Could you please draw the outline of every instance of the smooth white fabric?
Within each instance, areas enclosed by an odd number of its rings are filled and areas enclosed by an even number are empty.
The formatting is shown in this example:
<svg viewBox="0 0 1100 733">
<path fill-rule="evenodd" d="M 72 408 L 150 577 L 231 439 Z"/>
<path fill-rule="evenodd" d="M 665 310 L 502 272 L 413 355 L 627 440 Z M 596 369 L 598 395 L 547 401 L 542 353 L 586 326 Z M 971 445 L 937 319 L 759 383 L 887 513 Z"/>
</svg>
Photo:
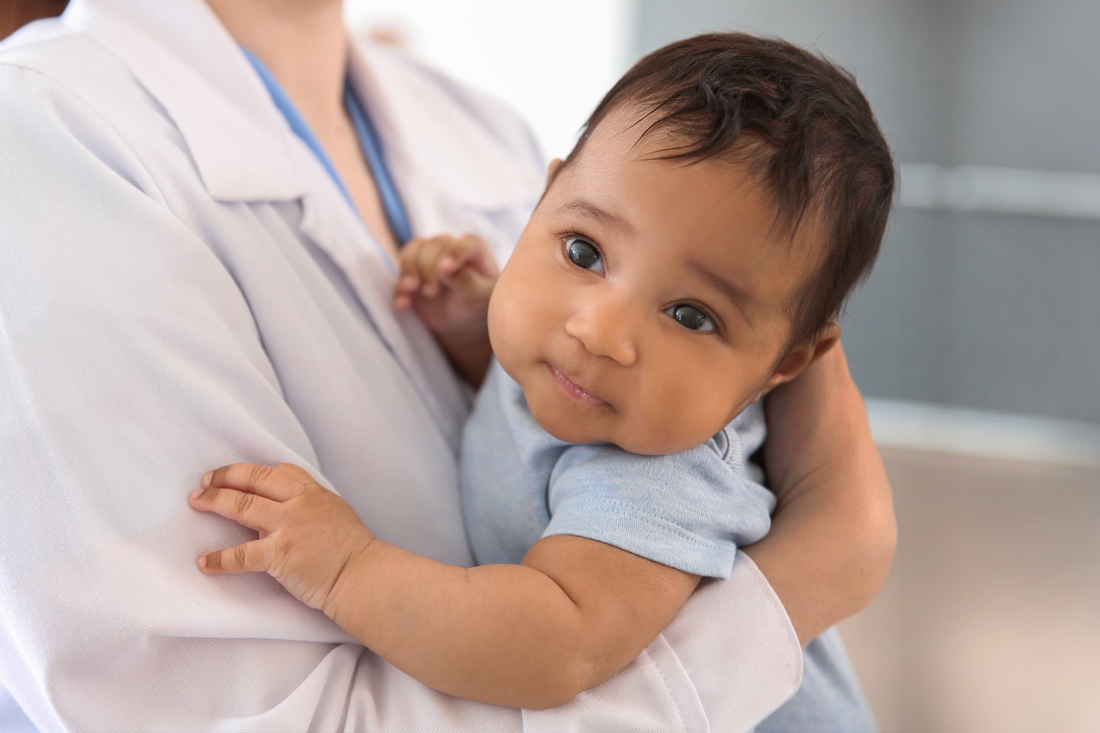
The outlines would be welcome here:
<svg viewBox="0 0 1100 733">
<path fill-rule="evenodd" d="M 267 576 L 205 577 L 193 565 L 198 552 L 245 540 L 251 532 L 188 508 L 186 497 L 206 469 L 232 461 L 296 461 L 343 494 L 378 536 L 452 564 L 471 562 L 458 503 L 455 453 L 468 399 L 420 322 L 390 309 L 393 270 L 312 154 L 293 136 L 239 49 L 201 0 L 74 0 L 62 20 L 37 23 L 0 47 L 0 526 L 0 727 L 17 725 L 13 698 L 41 731 L 255 730 L 716 731 L 746 730 L 796 691 L 802 666 L 799 645 L 777 597 L 748 557 L 740 556 L 730 581 L 704 585 L 660 639 L 618 677 L 557 710 L 524 712 L 456 700 L 424 687 L 353 642 L 322 615 L 296 602 Z M 388 50 L 358 49 L 352 60 L 353 80 L 374 117 L 417 233 L 476 231 L 505 257 L 542 190 L 543 164 L 525 126 L 506 109 Z"/>
</svg>

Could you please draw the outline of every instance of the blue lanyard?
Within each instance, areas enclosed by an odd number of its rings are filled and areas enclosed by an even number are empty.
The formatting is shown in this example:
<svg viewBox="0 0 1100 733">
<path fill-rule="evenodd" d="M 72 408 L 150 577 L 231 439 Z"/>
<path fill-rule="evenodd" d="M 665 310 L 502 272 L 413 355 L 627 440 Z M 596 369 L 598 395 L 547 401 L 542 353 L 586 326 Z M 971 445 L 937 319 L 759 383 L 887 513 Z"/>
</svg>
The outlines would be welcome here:
<svg viewBox="0 0 1100 733">
<path fill-rule="evenodd" d="M 385 161 L 380 138 L 365 111 L 352 91 L 346 83 L 344 97 L 345 106 L 356 132 L 362 152 L 374 179 L 392 233 L 400 246 L 412 239 L 412 230 L 407 213 Z M 318 159 L 353 210 L 359 213 L 335 168 L 306 122 L 276 79 L 261 61 L 252 52 L 241 48 L 263 82 L 276 106 L 286 119 L 294 134 L 302 140 Z"/>
<path fill-rule="evenodd" d="M 413 238 L 412 230 L 407 213 L 385 160 L 380 139 L 370 119 L 349 85 L 345 85 L 345 105 L 356 131 L 360 146 L 373 176 L 387 220 L 398 245 L 402 246 Z"/>
</svg>

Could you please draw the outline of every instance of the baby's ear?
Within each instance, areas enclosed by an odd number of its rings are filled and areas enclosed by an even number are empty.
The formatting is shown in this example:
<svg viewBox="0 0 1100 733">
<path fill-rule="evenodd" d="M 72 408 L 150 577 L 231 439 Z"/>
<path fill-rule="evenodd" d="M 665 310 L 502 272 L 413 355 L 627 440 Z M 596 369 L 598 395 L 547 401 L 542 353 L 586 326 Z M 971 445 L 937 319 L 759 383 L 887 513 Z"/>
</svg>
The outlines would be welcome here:
<svg viewBox="0 0 1100 733">
<path fill-rule="evenodd" d="M 793 348 L 780 362 L 760 393 L 759 397 L 763 396 L 779 385 L 793 380 L 798 376 L 811 364 L 826 353 L 839 342 L 841 331 L 838 323 L 834 321 L 829 324 L 813 338 Z"/>
</svg>

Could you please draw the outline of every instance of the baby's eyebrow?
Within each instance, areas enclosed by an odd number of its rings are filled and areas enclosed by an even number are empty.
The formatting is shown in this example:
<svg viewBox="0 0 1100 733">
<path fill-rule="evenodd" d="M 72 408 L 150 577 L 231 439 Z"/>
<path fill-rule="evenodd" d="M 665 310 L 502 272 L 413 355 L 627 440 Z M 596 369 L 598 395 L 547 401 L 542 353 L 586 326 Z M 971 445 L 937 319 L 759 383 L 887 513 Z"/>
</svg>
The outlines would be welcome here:
<svg viewBox="0 0 1100 733">
<path fill-rule="evenodd" d="M 750 327 L 753 327 L 753 314 L 755 302 L 750 293 L 722 277 L 704 265 L 694 261 L 689 261 L 688 266 L 700 276 L 725 295 L 730 302 L 738 309 Z"/>
<path fill-rule="evenodd" d="M 636 233 L 633 225 L 626 219 L 616 214 L 608 212 L 597 205 L 584 199 L 577 199 L 560 206 L 557 210 L 557 214 L 574 213 L 594 219 L 619 230 L 625 234 L 630 235 Z"/>
</svg>

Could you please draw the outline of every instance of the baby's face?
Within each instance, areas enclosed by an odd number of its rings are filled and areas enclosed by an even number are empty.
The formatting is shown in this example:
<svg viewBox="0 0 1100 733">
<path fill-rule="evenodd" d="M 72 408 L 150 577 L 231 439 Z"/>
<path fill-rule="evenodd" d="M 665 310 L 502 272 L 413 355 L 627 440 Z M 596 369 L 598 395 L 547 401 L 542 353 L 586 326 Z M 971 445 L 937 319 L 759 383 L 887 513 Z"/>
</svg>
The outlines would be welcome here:
<svg viewBox="0 0 1100 733">
<path fill-rule="evenodd" d="M 774 369 L 790 328 L 785 306 L 812 267 L 805 246 L 779 238 L 773 226 L 775 209 L 746 173 L 727 161 L 682 162 L 653 159 L 670 142 L 654 134 L 637 141 L 645 123 L 631 127 L 636 117 L 622 111 L 607 117 L 593 133 L 580 157 L 559 173 L 527 226 L 494 291 L 489 310 L 490 337 L 499 363 L 521 385 L 534 418 L 553 436 L 569 442 L 610 442 L 637 454 L 667 454 L 703 443 L 776 382 Z"/>
</svg>

